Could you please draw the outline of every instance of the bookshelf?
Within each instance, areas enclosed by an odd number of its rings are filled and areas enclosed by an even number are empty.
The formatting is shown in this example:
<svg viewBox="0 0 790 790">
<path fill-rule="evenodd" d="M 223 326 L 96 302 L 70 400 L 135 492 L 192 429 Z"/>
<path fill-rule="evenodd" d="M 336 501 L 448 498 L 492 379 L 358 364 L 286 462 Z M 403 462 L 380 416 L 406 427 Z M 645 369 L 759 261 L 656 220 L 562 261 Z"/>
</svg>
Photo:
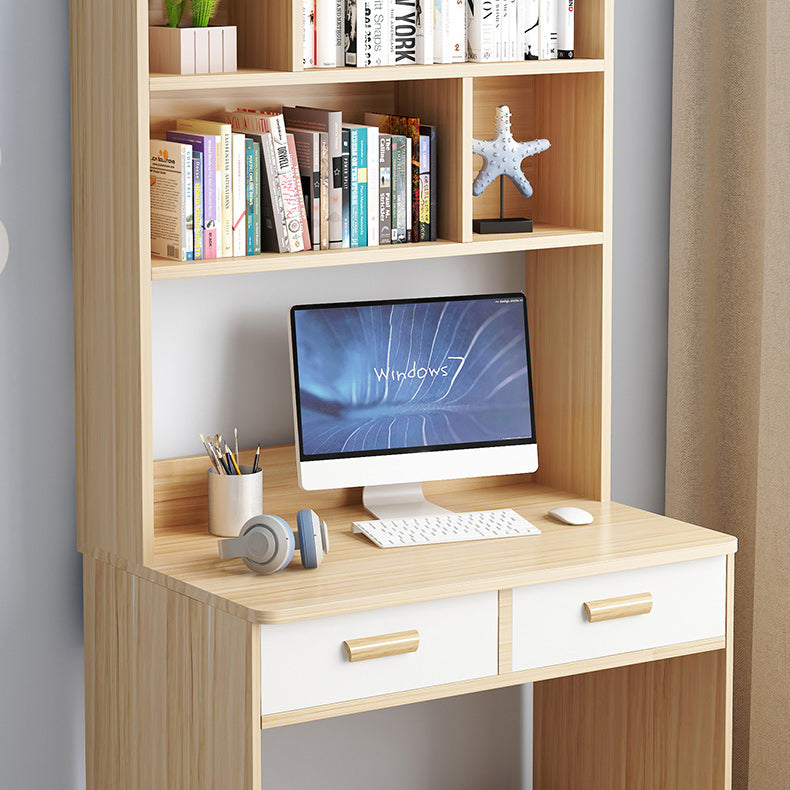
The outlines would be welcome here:
<svg viewBox="0 0 790 790">
<path fill-rule="evenodd" d="M 71 0 L 77 518 L 77 544 L 84 557 L 88 787 L 261 787 L 261 727 L 552 677 L 536 696 L 536 775 L 549 785 L 558 765 L 565 773 L 555 786 L 619 787 L 616 760 L 592 774 L 577 743 L 562 749 L 566 730 L 560 717 L 574 693 L 608 694 L 607 682 L 633 682 L 648 695 L 658 694 L 666 678 L 659 669 L 637 677 L 619 673 L 598 686 L 594 675 L 562 677 L 581 672 L 685 656 L 672 671 L 694 681 L 696 693 L 680 700 L 679 717 L 706 737 L 717 738 L 705 768 L 677 768 L 678 786 L 725 786 L 731 697 L 731 633 L 695 644 L 528 673 L 513 672 L 508 652 L 512 587 L 727 553 L 728 602 L 732 587 L 733 539 L 610 502 L 610 384 L 612 161 L 612 0 L 585 0 L 576 7 L 576 59 L 566 61 L 301 70 L 301 3 L 296 0 L 226 0 L 219 23 L 239 25 L 239 73 L 198 76 L 148 74 L 148 25 L 161 21 L 163 0 Z M 152 344 L 181 341 L 151 335 L 151 294 L 156 280 L 343 266 L 515 251 L 523 251 L 541 462 L 535 475 L 440 484 L 432 492 L 441 503 L 461 511 L 516 504 L 546 532 L 534 544 L 485 547 L 483 570 L 470 580 L 467 568 L 480 549 L 429 547 L 420 557 L 410 552 L 406 574 L 348 534 L 347 524 L 360 507 L 358 491 L 321 492 L 310 500 L 329 522 L 335 548 L 326 565 L 333 578 L 322 585 L 288 570 L 266 582 L 216 561 L 216 541 L 206 533 L 205 458 L 153 459 Z M 421 244 L 248 257 L 181 263 L 152 258 L 149 239 L 148 141 L 181 117 L 218 118 L 235 106 L 275 108 L 286 102 L 336 108 L 350 121 L 361 121 L 363 111 L 410 112 L 439 127 L 439 241 Z M 490 590 L 499 594 L 499 674 L 467 684 L 450 684 L 261 721 L 261 630 L 269 622 L 433 600 Z M 498 189 L 473 200 L 471 138 L 493 132 L 493 109 L 509 103 L 516 139 L 549 138 L 553 147 L 525 165 L 536 194 L 527 202 L 506 190 L 506 205 L 535 218 L 535 232 L 524 236 L 476 236 L 471 219 L 494 213 Z M 620 720 L 573 733 L 591 749 L 618 755 L 621 743 L 650 743 L 658 729 L 669 737 L 656 751 L 674 761 L 676 720 L 658 711 L 649 723 Z M 271 448 L 264 453 L 265 506 L 291 520 L 300 504 L 291 448 Z M 542 518 L 549 506 L 571 500 L 596 513 L 595 528 L 561 528 Z"/>
</svg>

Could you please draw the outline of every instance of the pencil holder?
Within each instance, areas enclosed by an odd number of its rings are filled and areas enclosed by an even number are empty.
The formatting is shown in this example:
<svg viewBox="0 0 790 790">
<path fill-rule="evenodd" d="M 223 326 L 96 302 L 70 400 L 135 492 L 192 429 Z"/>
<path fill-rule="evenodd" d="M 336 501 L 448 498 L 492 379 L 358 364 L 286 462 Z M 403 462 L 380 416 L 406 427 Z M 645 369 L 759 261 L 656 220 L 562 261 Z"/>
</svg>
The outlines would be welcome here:
<svg viewBox="0 0 790 790">
<path fill-rule="evenodd" d="M 263 513 L 263 474 L 261 469 L 252 474 L 252 467 L 241 465 L 242 475 L 219 475 L 215 469 L 208 470 L 208 527 L 211 534 L 222 537 L 237 537 L 242 527 L 250 518 Z"/>
</svg>

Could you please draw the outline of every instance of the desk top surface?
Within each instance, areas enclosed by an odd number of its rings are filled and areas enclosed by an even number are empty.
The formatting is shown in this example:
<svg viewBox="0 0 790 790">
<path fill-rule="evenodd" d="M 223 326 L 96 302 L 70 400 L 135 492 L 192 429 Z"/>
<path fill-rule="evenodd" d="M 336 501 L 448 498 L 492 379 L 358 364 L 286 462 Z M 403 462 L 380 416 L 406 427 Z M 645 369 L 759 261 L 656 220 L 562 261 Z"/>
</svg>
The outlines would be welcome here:
<svg viewBox="0 0 790 790">
<path fill-rule="evenodd" d="M 216 540 L 206 530 L 205 458 L 179 459 L 156 462 L 154 562 L 141 573 L 184 593 L 257 623 L 277 623 L 532 584 L 733 553 L 738 545 L 734 537 L 612 502 L 594 502 L 538 485 L 521 476 L 425 484 L 426 496 L 450 510 L 467 511 L 511 507 L 541 529 L 541 535 L 458 543 L 384 549 L 378 548 L 361 535 L 351 533 L 351 520 L 365 518 L 359 489 L 330 492 L 302 492 L 296 487 L 292 448 L 273 448 L 263 455 L 265 509 L 283 516 L 293 526 L 297 509 L 311 506 L 329 523 L 331 551 L 317 570 L 304 570 L 296 558 L 287 569 L 272 576 L 256 576 L 239 560 L 219 561 Z M 547 511 L 565 503 L 589 509 L 596 520 L 589 526 L 562 526 L 547 517 Z"/>
</svg>

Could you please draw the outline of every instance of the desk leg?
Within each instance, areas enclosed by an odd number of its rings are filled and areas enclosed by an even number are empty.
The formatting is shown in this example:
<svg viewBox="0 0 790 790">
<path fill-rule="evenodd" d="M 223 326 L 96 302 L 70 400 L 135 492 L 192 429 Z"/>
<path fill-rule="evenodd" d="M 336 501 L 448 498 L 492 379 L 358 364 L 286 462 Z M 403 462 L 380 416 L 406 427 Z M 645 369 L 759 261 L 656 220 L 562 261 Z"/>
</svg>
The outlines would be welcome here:
<svg viewBox="0 0 790 790">
<path fill-rule="evenodd" d="M 86 740 L 87 790 L 172 790 L 176 788 L 261 790 L 258 627 L 100 561 L 84 557 Z"/>
</svg>

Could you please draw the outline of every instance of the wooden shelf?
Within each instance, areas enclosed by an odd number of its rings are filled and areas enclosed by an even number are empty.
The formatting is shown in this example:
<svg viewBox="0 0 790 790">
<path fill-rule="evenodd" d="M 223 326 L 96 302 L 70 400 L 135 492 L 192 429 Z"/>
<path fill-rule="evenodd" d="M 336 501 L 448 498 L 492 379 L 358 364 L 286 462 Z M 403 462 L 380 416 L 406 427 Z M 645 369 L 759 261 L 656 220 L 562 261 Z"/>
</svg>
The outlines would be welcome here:
<svg viewBox="0 0 790 790">
<path fill-rule="evenodd" d="M 268 253 L 256 256 L 235 257 L 191 262 L 180 262 L 154 257 L 152 261 L 152 280 L 166 280 L 223 275 L 364 264 L 459 256 L 598 245 L 603 243 L 603 232 L 552 226 L 538 226 L 532 234 L 515 236 L 507 234 L 483 235 L 473 233 L 471 242 L 456 242 L 445 240 L 430 242 L 323 251 L 319 250 L 289 254 Z"/>
<path fill-rule="evenodd" d="M 191 75 L 150 74 L 149 85 L 151 93 L 191 91 L 223 91 L 242 88 L 263 88 L 273 86 L 307 86 L 337 84 L 356 82 L 399 82 L 472 77 L 486 77 L 603 72 L 605 60 L 601 59 L 579 59 L 491 63 L 471 63 L 376 67 L 363 69 L 350 68 L 312 69 L 301 71 L 289 71 L 241 69 L 234 73 Z"/>
</svg>

